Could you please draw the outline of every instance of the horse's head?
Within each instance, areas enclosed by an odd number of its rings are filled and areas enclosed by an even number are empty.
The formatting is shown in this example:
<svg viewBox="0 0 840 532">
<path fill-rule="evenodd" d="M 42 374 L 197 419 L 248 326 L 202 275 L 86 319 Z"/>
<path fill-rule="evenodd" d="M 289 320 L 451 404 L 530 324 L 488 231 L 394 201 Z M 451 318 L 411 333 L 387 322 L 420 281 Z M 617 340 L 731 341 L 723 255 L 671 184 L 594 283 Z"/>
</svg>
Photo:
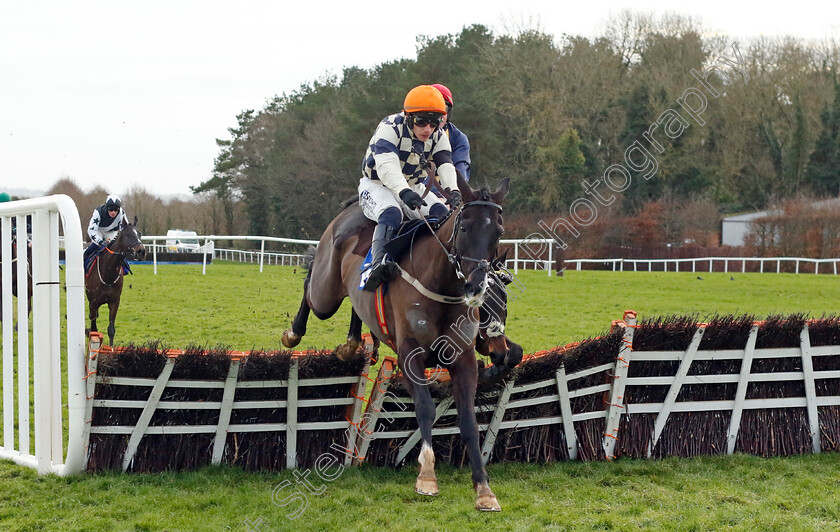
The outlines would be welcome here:
<svg viewBox="0 0 840 532">
<path fill-rule="evenodd" d="M 491 263 L 496 256 L 499 240 L 504 231 L 501 204 L 509 190 L 510 178 L 502 181 L 495 192 L 491 193 L 488 189 L 474 190 L 464 181 L 459 178 L 459 186 L 463 199 L 463 203 L 456 217 L 452 252 L 455 256 L 456 266 L 459 276 L 463 277 L 465 282 L 464 289 L 466 304 L 472 307 L 478 307 L 484 302 L 487 291 L 487 277 L 491 267 Z"/>
<path fill-rule="evenodd" d="M 116 253 L 120 253 L 127 257 L 137 260 L 142 260 L 145 256 L 145 248 L 141 240 L 141 235 L 136 226 L 138 222 L 136 215 L 132 223 L 126 221 L 110 246 L 111 250 Z"/>
</svg>

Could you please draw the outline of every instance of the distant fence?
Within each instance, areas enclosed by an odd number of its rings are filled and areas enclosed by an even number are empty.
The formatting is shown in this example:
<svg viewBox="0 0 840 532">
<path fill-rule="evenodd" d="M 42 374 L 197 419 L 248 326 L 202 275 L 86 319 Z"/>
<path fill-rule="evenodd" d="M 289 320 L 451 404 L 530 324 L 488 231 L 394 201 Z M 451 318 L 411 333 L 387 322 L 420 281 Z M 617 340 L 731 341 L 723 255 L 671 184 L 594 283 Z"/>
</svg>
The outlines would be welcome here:
<svg viewBox="0 0 840 532">
<path fill-rule="evenodd" d="M 615 271 L 661 271 L 704 272 L 745 273 L 749 272 L 764 273 L 798 273 L 830 274 L 837 275 L 839 258 L 818 259 L 799 257 L 699 257 L 695 258 L 667 259 L 630 259 L 620 258 L 598 259 L 567 259 L 566 263 L 575 264 L 575 269 L 579 271 L 583 269 L 605 269 Z"/>
<path fill-rule="evenodd" d="M 744 273 L 748 272 L 765 273 L 808 273 L 837 275 L 840 258 L 819 259 L 802 257 L 707 257 L 660 259 L 617 258 L 575 259 L 564 259 L 562 254 L 557 252 L 555 240 L 550 239 L 504 239 L 499 241 L 502 247 L 513 246 L 505 265 L 517 274 L 520 269 L 545 270 L 549 276 L 565 269 L 583 270 L 705 272 Z M 304 264 L 304 252 L 307 247 L 316 245 L 319 241 L 260 236 L 230 236 L 209 235 L 197 237 L 205 242 L 201 249 L 214 259 L 259 264 L 262 272 L 265 265 L 285 265 L 300 266 Z M 219 248 L 214 245 L 217 240 L 259 242 L 259 250 L 244 250 L 228 248 Z M 165 240 L 166 236 L 145 236 L 142 240 L 151 241 L 150 248 L 155 273 L 157 273 L 157 261 L 156 250 L 166 248 L 157 241 Z M 287 251 L 266 250 L 266 243 L 276 243 L 293 248 Z M 206 261 L 203 268 L 206 274 Z"/>
</svg>

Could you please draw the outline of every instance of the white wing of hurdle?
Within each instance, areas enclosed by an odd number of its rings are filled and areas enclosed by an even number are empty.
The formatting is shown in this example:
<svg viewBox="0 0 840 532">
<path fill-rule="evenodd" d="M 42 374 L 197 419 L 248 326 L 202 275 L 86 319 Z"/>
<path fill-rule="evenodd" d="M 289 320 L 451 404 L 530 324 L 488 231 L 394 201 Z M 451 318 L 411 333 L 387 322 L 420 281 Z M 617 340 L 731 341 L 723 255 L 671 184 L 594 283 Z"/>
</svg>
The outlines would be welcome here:
<svg viewBox="0 0 840 532">
<path fill-rule="evenodd" d="M 0 203 L 0 224 L 2 272 L 2 443 L 0 457 L 35 468 L 41 473 L 74 474 L 83 470 L 85 459 L 85 446 L 83 436 L 85 404 L 84 283 L 82 263 L 82 238 L 79 214 L 74 202 L 67 195 L 55 195 L 47 197 Z M 33 301 L 31 317 L 33 374 L 30 380 L 30 360 L 27 276 L 29 261 L 26 253 L 20 252 L 12 263 L 12 225 L 14 220 L 16 243 L 31 242 L 31 267 L 33 283 Z M 64 447 L 62 396 L 61 319 L 66 318 L 67 395 L 68 429 L 65 460 Z M 59 268 L 59 218 L 63 229 L 66 245 L 65 285 L 66 289 L 66 310 L 62 313 Z M 17 351 L 14 342 L 15 329 L 12 300 L 12 267 L 17 269 Z M 30 408 L 31 400 L 34 404 L 35 454 L 31 454 L 31 432 Z M 16 417 L 14 370 L 18 372 Z M 31 241 L 27 237 L 27 226 L 31 218 Z"/>
</svg>

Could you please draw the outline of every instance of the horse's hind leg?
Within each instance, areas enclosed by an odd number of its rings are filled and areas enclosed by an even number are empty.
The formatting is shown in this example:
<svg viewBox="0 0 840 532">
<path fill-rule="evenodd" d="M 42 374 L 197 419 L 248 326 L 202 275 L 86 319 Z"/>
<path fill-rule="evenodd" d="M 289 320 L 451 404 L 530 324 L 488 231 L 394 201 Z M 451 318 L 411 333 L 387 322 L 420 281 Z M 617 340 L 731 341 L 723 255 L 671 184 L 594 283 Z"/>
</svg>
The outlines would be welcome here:
<svg viewBox="0 0 840 532">
<path fill-rule="evenodd" d="M 309 304 L 307 299 L 309 286 L 311 279 L 311 271 L 310 269 L 304 282 L 304 291 L 300 307 L 293 321 L 291 328 L 284 331 L 281 338 L 282 343 L 285 347 L 290 349 L 297 346 L 306 332 L 306 328 L 310 310 Z"/>
<path fill-rule="evenodd" d="M 119 300 L 108 303 L 109 309 L 109 325 L 107 330 L 109 338 L 109 346 L 113 346 L 114 342 L 115 330 L 115 321 L 117 313 L 119 306 Z"/>
<path fill-rule="evenodd" d="M 359 348 L 363 342 L 361 335 L 362 321 L 351 307 L 351 318 L 347 342 L 336 347 L 335 352 L 336 357 L 342 361 L 347 362 L 355 359 Z"/>
<path fill-rule="evenodd" d="M 425 376 L 425 357 L 422 349 L 414 339 L 404 339 L 400 347 L 400 366 L 404 367 L 405 376 L 410 382 L 409 388 L 415 405 L 415 414 L 420 429 L 422 445 L 418 460 L 420 464 L 420 471 L 415 484 L 415 492 L 425 495 L 438 495 L 439 491 L 436 475 L 434 470 L 435 458 L 432 446 L 432 426 L 434 422 L 436 408 L 431 396 L 427 380 Z"/>
<path fill-rule="evenodd" d="M 474 357 L 469 357 L 467 352 L 460 355 L 449 369 L 453 387 L 453 393 L 458 413 L 460 436 L 467 451 L 472 471 L 472 478 L 476 495 L 476 509 L 484 511 L 500 511 L 500 506 L 495 495 L 489 486 L 489 478 L 483 464 L 479 446 L 479 434 L 475 412 L 475 397 L 477 378 L 477 367 Z"/>
</svg>

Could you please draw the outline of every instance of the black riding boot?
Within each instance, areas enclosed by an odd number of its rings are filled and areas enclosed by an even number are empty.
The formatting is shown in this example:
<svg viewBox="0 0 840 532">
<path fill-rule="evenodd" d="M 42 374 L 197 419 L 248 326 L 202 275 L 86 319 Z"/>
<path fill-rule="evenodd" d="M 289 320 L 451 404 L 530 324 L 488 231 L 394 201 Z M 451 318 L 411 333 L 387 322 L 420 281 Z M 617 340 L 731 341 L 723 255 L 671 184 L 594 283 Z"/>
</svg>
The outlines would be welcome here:
<svg viewBox="0 0 840 532">
<path fill-rule="evenodd" d="M 385 244 L 392 239 L 396 231 L 393 227 L 380 223 L 375 228 L 372 241 L 372 270 L 368 279 L 364 287 L 365 291 L 375 291 L 378 286 L 384 281 L 390 279 L 396 272 L 395 264 L 386 258 Z"/>
</svg>

